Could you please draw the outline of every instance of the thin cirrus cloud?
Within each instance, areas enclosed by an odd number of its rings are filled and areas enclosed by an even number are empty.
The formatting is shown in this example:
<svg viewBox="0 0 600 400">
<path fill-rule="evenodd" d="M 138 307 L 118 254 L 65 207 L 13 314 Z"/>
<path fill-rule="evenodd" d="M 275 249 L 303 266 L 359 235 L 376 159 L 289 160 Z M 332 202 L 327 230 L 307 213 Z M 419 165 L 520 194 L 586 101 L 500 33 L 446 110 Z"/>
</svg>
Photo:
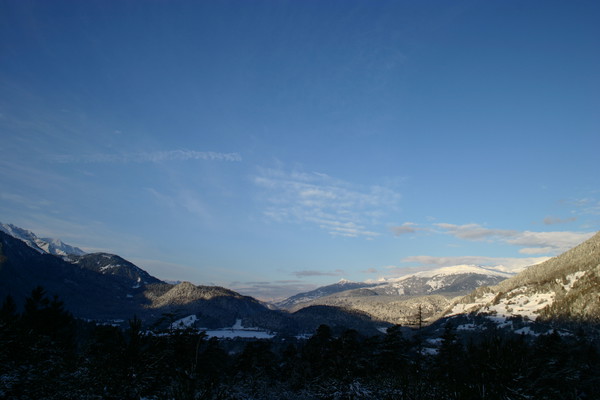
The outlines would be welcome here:
<svg viewBox="0 0 600 400">
<path fill-rule="evenodd" d="M 346 182 L 321 173 L 288 172 L 280 169 L 261 169 L 258 175 L 254 177 L 254 183 L 263 190 L 266 206 L 263 214 L 276 222 L 306 223 L 316 226 L 333 236 L 373 238 L 381 234 L 373 227 L 379 224 L 386 211 L 395 209 L 400 198 L 399 194 L 389 188 L 379 185 L 364 187 Z"/>
<path fill-rule="evenodd" d="M 544 226 L 545 225 L 563 224 L 566 223 L 573 222 L 577 220 L 577 217 L 573 217 L 561 219 L 556 217 L 548 216 L 543 219 Z"/>
<path fill-rule="evenodd" d="M 375 267 L 371 267 L 367 269 L 360 272 L 367 274 L 377 274 L 379 272 L 378 269 L 374 268 Z"/>
<path fill-rule="evenodd" d="M 153 163 L 169 161 L 203 160 L 210 161 L 216 161 L 239 162 L 243 160 L 239 153 L 206 152 L 187 150 L 171 150 L 167 151 L 144 152 L 116 154 L 105 153 L 74 155 L 54 155 L 49 158 L 52 162 L 68 164 L 75 163 L 143 163 L 149 162 Z"/>
<path fill-rule="evenodd" d="M 574 208 L 573 212 L 582 215 L 600 215 L 600 200 L 592 197 L 586 197 L 586 198 L 563 200 L 562 203 L 566 205 L 570 206 Z"/>
<path fill-rule="evenodd" d="M 418 227 L 416 223 L 407 222 L 399 226 L 394 226 L 390 227 L 390 229 L 395 236 L 399 236 L 407 234 L 417 233 L 417 232 L 425 230 L 425 228 Z"/>
<path fill-rule="evenodd" d="M 325 272 L 327 271 L 310 270 L 306 270 L 296 271 L 295 270 L 294 275 L 299 278 L 317 276 L 342 276 L 346 272 L 340 269 L 337 269 L 334 271 Z"/>
<path fill-rule="evenodd" d="M 498 241 L 521 247 L 519 253 L 528 255 L 539 254 L 548 254 L 555 255 L 564 252 L 590 238 L 595 232 L 576 232 L 568 231 L 540 232 L 494 229 L 486 228 L 478 224 L 471 224 L 459 225 L 444 223 L 434 224 L 446 233 L 461 239 L 479 241 Z"/>
<path fill-rule="evenodd" d="M 500 238 L 514 237 L 519 232 L 514 230 L 493 229 L 485 228 L 478 224 L 472 224 L 458 225 L 446 223 L 433 224 L 439 228 L 443 229 L 448 233 L 458 238 L 470 240 L 482 240 Z"/>
<path fill-rule="evenodd" d="M 524 231 L 512 238 L 506 240 L 507 243 L 518 246 L 525 246 L 519 252 L 523 254 L 535 254 L 552 253 L 556 254 L 564 252 L 572 248 L 593 236 L 595 232 L 538 232 Z"/>
</svg>

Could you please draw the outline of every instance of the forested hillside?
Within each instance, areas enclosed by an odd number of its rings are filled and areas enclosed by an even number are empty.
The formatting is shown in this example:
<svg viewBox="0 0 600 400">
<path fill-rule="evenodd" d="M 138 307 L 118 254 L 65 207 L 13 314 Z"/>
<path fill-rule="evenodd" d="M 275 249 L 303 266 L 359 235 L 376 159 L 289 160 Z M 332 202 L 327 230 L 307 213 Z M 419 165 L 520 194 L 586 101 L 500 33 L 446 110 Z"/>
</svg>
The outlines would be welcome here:
<svg viewBox="0 0 600 400">
<path fill-rule="evenodd" d="M 446 314 L 451 315 L 471 312 L 494 315 L 500 317 L 519 315 L 534 320 L 538 319 L 548 321 L 597 323 L 600 318 L 600 232 L 586 241 L 562 254 L 537 265 L 532 266 L 515 276 L 502 282 L 495 286 L 480 288 L 455 302 Z"/>
</svg>

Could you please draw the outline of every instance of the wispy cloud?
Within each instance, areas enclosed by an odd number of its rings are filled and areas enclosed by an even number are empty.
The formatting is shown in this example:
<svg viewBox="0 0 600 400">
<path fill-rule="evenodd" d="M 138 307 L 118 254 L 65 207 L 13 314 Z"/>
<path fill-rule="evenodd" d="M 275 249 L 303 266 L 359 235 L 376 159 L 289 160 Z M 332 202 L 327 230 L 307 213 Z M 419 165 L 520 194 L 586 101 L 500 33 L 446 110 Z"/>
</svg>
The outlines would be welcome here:
<svg viewBox="0 0 600 400">
<path fill-rule="evenodd" d="M 336 236 L 355 237 L 359 236 L 372 237 L 378 236 L 380 234 L 375 232 L 367 230 L 365 226 L 356 224 L 353 222 L 344 222 L 322 219 L 314 219 L 313 222 L 317 222 L 320 224 L 319 227 L 328 231 L 331 235 Z M 307 219 L 310 221 L 312 219 Z"/>
<path fill-rule="evenodd" d="M 6 203 L 6 205 L 0 203 L 0 209 L 3 207 L 14 209 L 15 205 L 33 210 L 48 210 L 52 206 L 52 202 L 49 201 L 42 198 L 35 197 L 33 198 L 19 194 L 15 193 L 7 192 L 2 192 L 0 195 L 0 200 L 2 203 Z"/>
<path fill-rule="evenodd" d="M 287 172 L 282 170 L 268 169 L 261 169 L 259 175 L 254 177 L 254 183 L 265 191 L 265 197 L 268 205 L 263 214 L 278 222 L 311 223 L 326 231 L 333 236 L 358 237 L 372 238 L 381 234 L 370 227 L 378 224 L 385 211 L 396 208 L 401 195 L 386 187 L 377 185 L 366 187 L 356 185 L 334 178 L 322 173 Z"/>
<path fill-rule="evenodd" d="M 518 246 L 525 246 L 519 252 L 523 254 L 538 254 L 551 253 L 556 254 L 564 252 L 568 250 L 593 236 L 594 232 L 538 232 L 524 231 L 506 241 L 507 243 Z"/>
<path fill-rule="evenodd" d="M 439 223 L 434 226 L 443 229 L 443 233 L 447 233 L 461 239 L 479 241 L 485 240 L 490 241 L 498 241 L 517 246 L 524 247 L 518 251 L 522 254 L 548 254 L 555 255 L 564 252 L 586 240 L 592 236 L 595 232 L 576 232 L 568 231 L 540 232 L 494 229 L 486 228 L 478 224 L 457 225 L 445 223 Z"/>
<path fill-rule="evenodd" d="M 518 233 L 517 231 L 513 230 L 491 229 L 483 227 L 478 224 L 473 224 L 457 225 L 446 223 L 436 223 L 435 226 L 443 229 L 454 236 L 462 239 L 473 240 L 480 240 L 493 239 L 507 237 L 512 237 Z"/>
<path fill-rule="evenodd" d="M 376 268 L 372 267 L 371 267 L 367 269 L 360 272 L 367 274 L 377 274 L 379 272 Z"/>
<path fill-rule="evenodd" d="M 419 231 L 425 230 L 425 228 L 418 227 L 416 223 L 407 222 L 399 226 L 394 226 L 390 227 L 390 229 L 395 236 L 400 236 L 402 235 L 415 233 Z"/>
<path fill-rule="evenodd" d="M 217 161 L 238 162 L 242 161 L 242 156 L 238 153 L 204 152 L 200 151 L 184 150 L 171 150 L 167 151 L 145 152 L 116 154 L 104 153 L 76 155 L 55 155 L 48 157 L 52 162 L 69 164 L 74 163 L 152 163 L 170 161 L 203 160 L 210 161 Z"/>
<path fill-rule="evenodd" d="M 340 269 L 335 269 L 337 270 L 331 271 L 306 270 L 296 271 L 295 270 L 294 275 L 299 278 L 307 277 L 320 276 L 343 276 L 346 272 Z"/>
<path fill-rule="evenodd" d="M 576 221 L 577 217 L 564 218 L 564 219 L 559 218 L 550 216 L 548 216 L 543 219 L 543 223 L 546 225 L 551 225 L 567 223 Z"/>
<path fill-rule="evenodd" d="M 564 200 L 561 202 L 566 205 L 574 207 L 577 214 L 584 215 L 600 215 L 600 202 L 598 199 L 591 197 L 586 197 L 584 198 Z"/>
</svg>

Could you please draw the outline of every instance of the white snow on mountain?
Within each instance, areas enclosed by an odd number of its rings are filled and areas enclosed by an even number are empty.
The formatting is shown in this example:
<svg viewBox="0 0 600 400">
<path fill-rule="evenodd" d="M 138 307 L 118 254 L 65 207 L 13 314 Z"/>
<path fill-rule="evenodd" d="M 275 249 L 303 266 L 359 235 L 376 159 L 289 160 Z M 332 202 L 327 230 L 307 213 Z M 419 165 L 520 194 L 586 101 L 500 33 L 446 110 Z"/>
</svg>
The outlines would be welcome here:
<svg viewBox="0 0 600 400">
<path fill-rule="evenodd" d="M 410 274 L 397 278 L 391 278 L 386 280 L 387 283 L 400 282 L 409 278 L 413 277 L 428 278 L 448 276 L 462 274 L 478 274 L 490 276 L 495 276 L 507 278 L 514 276 L 515 272 L 508 272 L 492 267 L 486 267 L 474 265 L 456 265 L 454 266 L 444 267 Z"/>
<path fill-rule="evenodd" d="M 66 244 L 59 239 L 49 238 L 40 238 L 31 231 L 21 228 L 11 224 L 0 223 L 0 231 L 12 236 L 23 241 L 32 248 L 42 254 L 44 253 L 64 257 L 71 255 L 81 256 L 86 254 L 84 251 L 76 247 Z"/>
<path fill-rule="evenodd" d="M 490 292 L 484 294 L 471 303 L 459 303 L 454 306 L 447 315 L 449 316 L 467 313 L 475 311 L 493 315 L 496 317 L 507 318 L 519 315 L 527 318 L 531 320 L 536 320 L 540 311 L 553 303 L 555 296 L 553 293 L 528 293 L 527 287 L 519 287 L 507 293 L 507 298 L 498 299 L 496 293 Z"/>
<path fill-rule="evenodd" d="M 389 278 L 382 281 L 378 281 L 378 285 L 372 290 L 390 295 L 403 295 L 426 294 L 444 291 L 457 291 L 472 290 L 477 287 L 496 284 L 502 280 L 514 276 L 514 273 L 507 272 L 498 270 L 494 268 L 472 265 L 457 265 L 430 270 L 415 273 L 396 278 Z"/>
<path fill-rule="evenodd" d="M 171 329 L 187 329 L 192 327 L 197 320 L 197 316 L 195 315 L 191 315 L 180 319 L 176 321 L 171 324 Z"/>
</svg>

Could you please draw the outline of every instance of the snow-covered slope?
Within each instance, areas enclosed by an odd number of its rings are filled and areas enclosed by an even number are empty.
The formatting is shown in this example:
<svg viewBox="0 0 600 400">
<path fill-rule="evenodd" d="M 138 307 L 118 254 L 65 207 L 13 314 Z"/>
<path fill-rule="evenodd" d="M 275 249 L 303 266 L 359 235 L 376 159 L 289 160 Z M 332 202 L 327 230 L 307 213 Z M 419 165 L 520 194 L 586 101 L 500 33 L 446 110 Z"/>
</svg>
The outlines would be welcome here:
<svg viewBox="0 0 600 400">
<path fill-rule="evenodd" d="M 0 230 L 15 238 L 22 240 L 28 245 L 40 253 L 45 253 L 63 257 L 71 255 L 81 256 L 86 254 L 84 251 L 76 247 L 66 244 L 59 239 L 47 238 L 40 238 L 29 230 L 23 229 L 11 224 L 0 223 Z"/>
<path fill-rule="evenodd" d="M 70 256 L 68 261 L 81 267 L 105 275 L 111 275 L 127 281 L 135 288 L 145 285 L 163 282 L 149 274 L 149 273 L 130 262 L 117 255 L 106 253 L 91 253 L 80 256 Z"/>
<path fill-rule="evenodd" d="M 377 294 L 392 295 L 419 295 L 466 292 L 482 286 L 487 286 L 494 285 L 514 275 L 513 274 L 475 265 L 458 265 L 456 266 L 446 267 L 428 271 L 424 271 L 389 280 L 385 283 L 372 288 Z"/>
<path fill-rule="evenodd" d="M 596 235 L 578 246 L 558 256 L 539 264 L 530 267 L 518 275 L 490 288 L 480 288 L 455 302 L 445 314 L 449 316 L 467 313 L 491 314 L 500 317 L 522 316 L 534 320 L 538 319 L 589 320 L 600 320 L 600 232 Z"/>
<path fill-rule="evenodd" d="M 367 313 L 376 319 L 398 324 L 409 325 L 414 322 L 416 312 L 420 307 L 424 320 L 431 320 L 443 312 L 452 303 L 452 298 L 468 293 L 474 289 L 483 286 L 494 285 L 514 275 L 510 273 L 490 268 L 471 265 L 459 265 L 415 273 L 381 282 L 357 282 L 341 281 L 335 284 L 319 288 L 313 291 L 296 295 L 279 304 L 279 306 L 293 312 L 309 306 L 321 305 L 338 307 L 348 310 L 354 310 Z"/>
<path fill-rule="evenodd" d="M 389 296 L 419 296 L 439 294 L 464 294 L 479 287 L 495 285 L 515 274 L 494 268 L 471 265 L 456 265 L 458 266 L 445 267 L 427 271 L 423 271 L 383 281 L 373 282 L 354 282 L 343 280 L 331 285 L 320 287 L 312 291 L 298 294 L 276 304 L 280 308 L 291 310 L 297 310 L 305 306 L 324 303 L 318 300 L 331 296 L 341 296 L 346 298 L 378 295 Z"/>
</svg>

